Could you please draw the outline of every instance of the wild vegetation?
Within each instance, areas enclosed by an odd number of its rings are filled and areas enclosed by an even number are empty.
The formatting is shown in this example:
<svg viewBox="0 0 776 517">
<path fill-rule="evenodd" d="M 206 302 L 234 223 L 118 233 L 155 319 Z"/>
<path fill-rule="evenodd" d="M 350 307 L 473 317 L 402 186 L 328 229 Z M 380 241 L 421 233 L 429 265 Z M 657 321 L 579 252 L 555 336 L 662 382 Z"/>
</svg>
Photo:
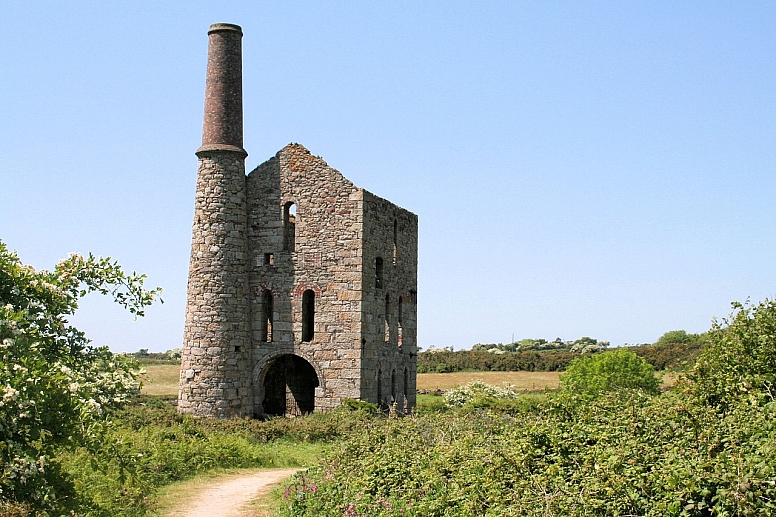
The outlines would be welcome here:
<svg viewBox="0 0 776 517">
<path fill-rule="evenodd" d="M 594 397 L 600 394 L 625 389 L 634 389 L 642 391 L 648 394 L 657 394 L 660 383 L 656 377 L 653 367 L 643 358 L 624 348 L 620 348 L 609 353 L 584 356 L 573 360 L 565 374 L 561 376 L 561 386 L 567 391 L 581 396 L 585 395 Z"/>
<path fill-rule="evenodd" d="M 73 484 L 72 498 L 67 505 L 62 500 L 48 512 L 59 516 L 62 508 L 76 509 L 78 515 L 101 516 L 144 516 L 155 510 L 155 494 L 159 487 L 206 472 L 219 469 L 270 467 L 306 467 L 317 462 L 329 444 L 350 432 L 352 426 L 359 427 L 362 419 L 371 418 L 362 413 L 344 410 L 327 414 L 316 414 L 297 419 L 280 418 L 268 421 L 244 420 L 196 419 L 178 414 L 170 398 L 144 396 L 111 415 L 112 422 L 102 437 L 102 449 L 97 452 L 84 448 L 76 448 L 60 453 L 61 468 Z"/>
<path fill-rule="evenodd" d="M 736 304 L 730 318 L 714 323 L 707 336 L 673 335 L 685 348 L 672 360 L 669 343 L 583 355 L 566 351 L 483 353 L 493 359 L 522 354 L 571 354 L 560 379 L 562 390 L 538 395 L 476 382 L 447 391 L 446 397 L 421 396 L 415 416 L 386 419 L 369 403 L 349 401 L 337 411 L 294 419 L 280 418 L 266 421 L 194 419 L 177 413 L 169 397 L 136 396 L 137 384 L 130 360 L 90 346 L 84 335 L 65 321 L 88 290 L 108 294 L 138 316 L 159 292 L 142 288 L 143 275 L 127 275 L 110 259 L 72 256 L 48 273 L 24 265 L 0 243 L 0 387 L 3 391 L 0 418 L 0 514 L 14 516 L 43 515 L 141 516 L 154 510 L 154 493 L 160 486 L 212 469 L 278 466 L 311 466 L 288 484 L 276 504 L 280 516 L 659 515 L 773 515 L 776 511 L 776 372 L 776 303 L 767 300 L 758 304 Z M 698 354 L 674 389 L 659 392 L 648 354 L 677 367 Z"/>
<path fill-rule="evenodd" d="M 84 334 L 68 323 L 68 317 L 77 309 L 80 298 L 93 291 L 110 296 L 136 316 L 142 316 L 144 308 L 156 299 L 160 290 L 143 289 L 144 275 L 125 273 L 117 263 L 106 258 L 73 255 L 57 264 L 53 271 L 38 271 L 25 264 L 0 241 L 0 383 L 2 394 L 0 402 L 0 509 L 6 513 L 50 510 L 73 493 L 72 483 L 59 460 L 60 452 L 78 447 L 94 451 L 102 450 L 107 411 L 122 405 L 139 388 L 130 361 L 114 356 L 106 349 L 91 347 Z"/>
<path fill-rule="evenodd" d="M 211 469 L 307 465 L 319 458 L 326 444 L 359 426 L 360 419 L 369 418 L 366 413 L 343 411 L 295 420 L 280 419 L 264 422 L 245 420 L 198 420 L 178 415 L 169 398 L 138 397 L 137 363 L 132 356 L 112 354 L 109 350 L 91 347 L 86 336 L 66 321 L 78 307 L 78 299 L 93 291 L 108 295 L 138 317 L 158 296 L 160 289 L 147 290 L 143 287 L 144 275 L 126 274 L 116 262 L 107 258 L 73 255 L 57 264 L 53 271 L 37 270 L 23 263 L 0 242 L 0 450 L 0 516 L 56 515 L 125 516 L 144 515 L 153 508 L 153 492 L 160 486 Z"/>
<path fill-rule="evenodd" d="M 287 487 L 279 506 L 280 516 L 347 516 L 594 515 L 773 515 L 776 510 L 776 406 L 774 399 L 774 365 L 776 361 L 776 303 L 767 300 L 757 305 L 737 305 L 731 319 L 715 324 L 709 334 L 709 344 L 682 382 L 670 392 L 657 393 L 653 385 L 634 387 L 632 380 L 645 379 L 645 362 L 626 348 L 614 355 L 602 354 L 584 368 L 571 368 L 562 391 L 523 401 L 482 389 L 472 389 L 470 399 L 446 411 L 372 424 L 340 445 L 320 465 L 299 476 Z M 613 362 L 626 363 L 626 368 L 611 368 Z M 574 380 L 575 374 L 591 382 L 580 383 Z"/>
</svg>

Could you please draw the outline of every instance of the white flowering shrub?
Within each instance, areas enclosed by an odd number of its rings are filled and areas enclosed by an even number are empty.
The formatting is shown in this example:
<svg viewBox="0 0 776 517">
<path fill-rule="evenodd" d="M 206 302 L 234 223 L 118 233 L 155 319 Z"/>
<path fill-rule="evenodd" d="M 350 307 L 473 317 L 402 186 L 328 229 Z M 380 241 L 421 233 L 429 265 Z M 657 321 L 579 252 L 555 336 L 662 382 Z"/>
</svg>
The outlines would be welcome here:
<svg viewBox="0 0 776 517">
<path fill-rule="evenodd" d="M 516 399 L 519 394 L 512 386 L 506 383 L 501 387 L 487 384 L 480 380 L 474 380 L 467 384 L 446 391 L 443 396 L 445 403 L 448 407 L 460 407 L 483 398 L 508 399 Z"/>
<path fill-rule="evenodd" d="M 103 257 L 72 255 L 58 264 L 53 271 L 37 270 L 25 264 L 0 241 L 0 401 L 0 500 L 5 506 L 16 502 L 35 511 L 56 508 L 57 499 L 66 496 L 70 485 L 60 472 L 53 455 L 58 450 L 79 445 L 97 446 L 105 420 L 105 411 L 122 403 L 140 388 L 131 361 L 113 354 L 106 348 L 93 348 L 83 333 L 69 324 L 67 318 L 76 311 L 80 297 L 94 291 L 108 295 L 136 316 L 143 316 L 143 308 L 151 304 L 158 296 L 160 289 L 147 290 L 143 288 L 144 275 L 126 274 L 116 262 Z"/>
</svg>

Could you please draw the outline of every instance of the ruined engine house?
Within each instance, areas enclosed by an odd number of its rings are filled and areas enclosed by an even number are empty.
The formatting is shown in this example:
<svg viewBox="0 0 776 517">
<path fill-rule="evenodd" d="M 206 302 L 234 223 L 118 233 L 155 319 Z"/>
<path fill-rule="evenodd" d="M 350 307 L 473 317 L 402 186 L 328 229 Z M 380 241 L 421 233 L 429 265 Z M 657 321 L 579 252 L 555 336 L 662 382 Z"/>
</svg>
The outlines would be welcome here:
<svg viewBox="0 0 776 517">
<path fill-rule="evenodd" d="M 241 27 L 229 24 L 215 24 L 210 27 L 202 146 L 197 150 L 198 168 L 178 409 L 184 413 L 224 417 L 233 416 L 296 415 L 335 408 L 347 397 L 376 403 L 385 411 L 409 412 L 415 404 L 417 340 L 417 264 L 418 216 L 359 187 L 299 144 L 290 144 L 246 175 L 243 141 Z"/>
</svg>

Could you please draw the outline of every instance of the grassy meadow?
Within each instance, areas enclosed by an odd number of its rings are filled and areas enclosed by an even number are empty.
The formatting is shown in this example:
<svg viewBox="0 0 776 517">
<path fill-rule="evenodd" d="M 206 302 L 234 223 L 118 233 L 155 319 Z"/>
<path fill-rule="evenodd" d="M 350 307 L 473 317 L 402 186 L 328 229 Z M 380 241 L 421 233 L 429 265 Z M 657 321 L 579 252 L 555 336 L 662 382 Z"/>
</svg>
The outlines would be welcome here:
<svg viewBox="0 0 776 517">
<path fill-rule="evenodd" d="M 179 365 L 148 365 L 143 367 L 144 372 L 140 377 L 142 384 L 141 395 L 177 396 L 179 383 L 179 375 L 180 369 Z"/>
<path fill-rule="evenodd" d="M 417 375 L 417 389 L 421 391 L 428 391 L 445 390 L 469 383 L 474 380 L 480 380 L 486 383 L 499 386 L 508 383 L 520 391 L 535 392 L 558 388 L 560 372 L 538 372 L 521 371 L 517 372 L 464 372 L 442 373 L 422 373 Z M 141 395 L 176 396 L 178 392 L 179 374 L 179 365 L 148 365 L 143 367 L 146 373 L 141 376 L 143 385 Z M 662 373 L 663 386 L 667 388 L 674 384 L 678 374 L 671 372 Z"/>
</svg>

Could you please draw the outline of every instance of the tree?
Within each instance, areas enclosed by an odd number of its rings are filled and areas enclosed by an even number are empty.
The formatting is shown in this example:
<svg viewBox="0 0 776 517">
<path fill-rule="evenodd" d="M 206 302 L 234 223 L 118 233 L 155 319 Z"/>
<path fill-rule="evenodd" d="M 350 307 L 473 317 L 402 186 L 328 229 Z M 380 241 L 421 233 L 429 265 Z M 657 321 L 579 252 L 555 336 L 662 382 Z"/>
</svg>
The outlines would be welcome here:
<svg viewBox="0 0 776 517">
<path fill-rule="evenodd" d="M 564 374 L 560 376 L 561 387 L 572 393 L 590 396 L 596 396 L 602 393 L 624 388 L 639 389 L 649 393 L 657 393 L 659 389 L 659 382 L 651 365 L 643 359 L 628 349 L 622 348 L 600 354 L 588 355 L 573 360 Z"/>
<path fill-rule="evenodd" d="M 742 397 L 756 404 L 773 402 L 776 392 L 776 301 L 767 299 L 755 305 L 737 302 L 732 303 L 734 311 L 729 317 L 720 322 L 715 320 L 708 334 L 710 344 L 700 355 L 694 366 L 688 373 L 690 390 L 707 404 L 723 407 Z"/>
<path fill-rule="evenodd" d="M 672 330 L 664 333 L 655 343 L 656 345 L 665 344 L 679 344 L 688 343 L 693 341 L 693 336 L 688 334 L 685 330 Z"/>
<path fill-rule="evenodd" d="M 36 510 L 52 509 L 68 491 L 69 482 L 59 469 L 54 455 L 58 450 L 79 445 L 97 446 L 108 409 L 121 404 L 140 387 L 129 361 L 113 354 L 106 348 L 95 348 L 81 331 L 69 324 L 67 318 L 75 312 L 80 298 L 93 291 L 110 296 L 136 317 L 144 315 L 143 309 L 156 300 L 162 289 L 143 289 L 145 275 L 125 274 L 118 263 L 108 258 L 72 254 L 57 264 L 53 271 L 39 270 L 25 264 L 0 240 L 0 392 L 0 501 L 7 507 L 14 504 Z"/>
<path fill-rule="evenodd" d="M 591 353 L 596 353 L 602 351 L 611 344 L 607 341 L 599 341 L 593 338 L 585 336 L 573 342 L 573 344 L 570 348 L 571 353 L 572 352 L 584 354 Z"/>
</svg>

